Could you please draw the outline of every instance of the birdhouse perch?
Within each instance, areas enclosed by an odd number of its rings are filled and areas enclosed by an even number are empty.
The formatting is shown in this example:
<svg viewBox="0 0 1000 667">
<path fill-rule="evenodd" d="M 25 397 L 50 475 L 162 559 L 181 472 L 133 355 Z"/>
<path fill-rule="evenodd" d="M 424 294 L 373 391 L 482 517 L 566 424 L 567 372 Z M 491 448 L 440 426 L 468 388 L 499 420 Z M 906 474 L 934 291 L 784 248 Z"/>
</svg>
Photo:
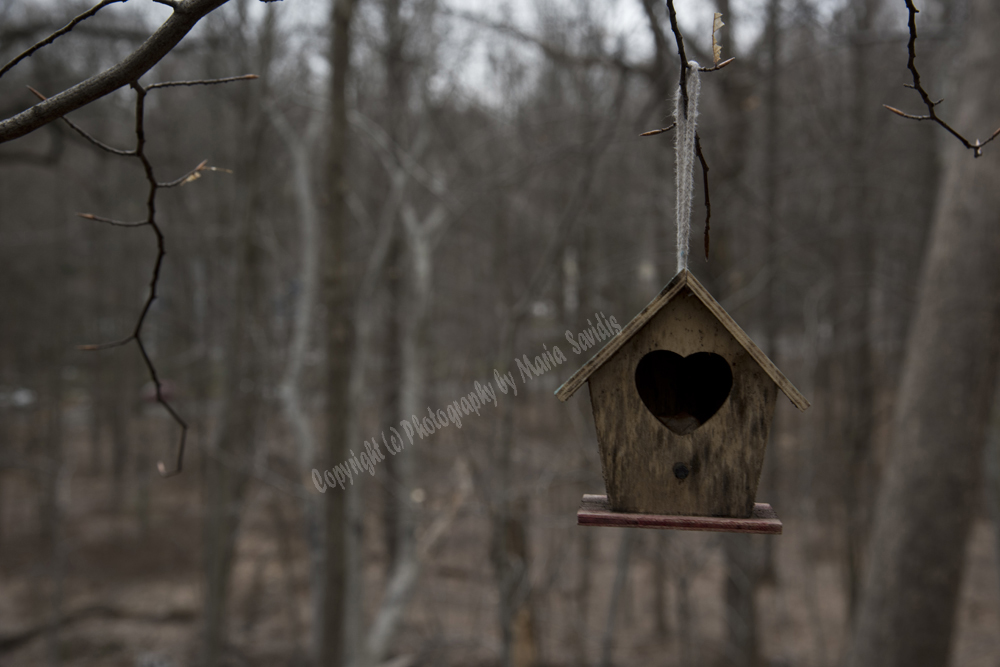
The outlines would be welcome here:
<svg viewBox="0 0 1000 667">
<path fill-rule="evenodd" d="M 781 523 L 768 505 L 754 503 L 779 388 L 801 411 L 810 404 L 689 271 L 685 268 L 619 333 L 555 392 L 559 400 L 568 400 L 585 381 L 589 385 L 607 497 L 587 495 L 578 516 L 580 524 L 637 526 L 781 533 Z"/>
</svg>

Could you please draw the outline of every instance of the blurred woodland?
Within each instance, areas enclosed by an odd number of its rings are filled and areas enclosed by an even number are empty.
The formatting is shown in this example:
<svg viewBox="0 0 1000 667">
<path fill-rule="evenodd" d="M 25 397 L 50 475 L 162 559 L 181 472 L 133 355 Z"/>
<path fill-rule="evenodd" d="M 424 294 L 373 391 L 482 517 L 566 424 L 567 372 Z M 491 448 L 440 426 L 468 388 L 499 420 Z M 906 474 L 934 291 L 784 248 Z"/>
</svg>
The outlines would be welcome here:
<svg viewBox="0 0 1000 667">
<path fill-rule="evenodd" d="M 1000 143 L 969 151 L 940 125 L 901 118 L 881 105 L 920 115 L 928 109 L 910 85 L 906 0 L 721 0 L 676 3 L 688 58 L 710 67 L 712 12 L 723 13 L 722 56 L 736 61 L 702 77 L 699 131 L 712 196 L 709 260 L 701 252 L 705 210 L 701 172 L 697 171 L 691 270 L 813 404 L 802 414 L 780 395 L 758 499 L 772 504 L 785 525 L 781 537 L 577 527 L 580 494 L 604 491 L 589 398 L 560 403 L 552 392 L 597 350 L 575 353 L 567 342 L 602 314 L 624 325 L 671 280 L 674 270 L 674 135 L 638 136 L 671 123 L 680 59 L 662 0 L 529 0 L 487 3 L 451 0 L 137 0 L 99 3 L 101 10 L 0 76 L 0 217 L 0 664 L 163 667 L 185 665 L 607 667 L 613 665 L 995 667 L 1000 661 L 1000 412 L 993 407 L 1000 333 Z M 920 0 L 916 66 L 940 116 L 965 136 L 987 138 L 1000 122 L 1000 2 Z M 509 372 L 515 386 L 454 426 L 415 441 L 341 487 L 319 492 L 311 476 L 367 451 L 364 442 L 495 382 Z M 167 20 L 198 25 L 113 93 L 71 107 L 76 131 L 54 115 L 25 132 L 9 119 L 50 97 L 127 59 Z M 7 63 L 93 6 L 85 2 L 0 1 L 0 63 Z M 514 362 L 558 346 L 568 361 L 527 381 Z M 248 76 L 258 79 L 157 88 L 152 83 Z M 182 473 L 163 477 L 177 465 L 184 421 Z"/>
</svg>

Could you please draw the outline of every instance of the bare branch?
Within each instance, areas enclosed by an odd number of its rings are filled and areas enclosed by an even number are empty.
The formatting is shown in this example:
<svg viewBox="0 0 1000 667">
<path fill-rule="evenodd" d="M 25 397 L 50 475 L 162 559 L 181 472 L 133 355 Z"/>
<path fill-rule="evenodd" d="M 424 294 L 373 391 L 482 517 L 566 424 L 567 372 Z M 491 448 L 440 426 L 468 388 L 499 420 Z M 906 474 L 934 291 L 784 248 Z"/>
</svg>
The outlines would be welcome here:
<svg viewBox="0 0 1000 667">
<path fill-rule="evenodd" d="M 87 213 L 77 213 L 78 216 L 84 219 L 105 223 L 113 226 L 124 227 L 135 227 L 146 226 L 151 223 L 147 220 L 136 222 L 123 222 Z"/>
<path fill-rule="evenodd" d="M 348 114 L 350 123 L 362 129 L 379 150 L 379 154 L 386 169 L 390 173 L 395 172 L 395 164 L 402 168 L 416 181 L 436 197 L 445 203 L 455 217 L 459 217 L 461 211 L 465 208 L 455 201 L 447 187 L 421 164 L 420 160 L 429 139 L 426 133 L 421 133 L 411 150 L 407 150 L 394 141 L 382 127 L 359 112 L 353 111 Z"/>
<path fill-rule="evenodd" d="M 682 36 L 680 32 L 673 3 L 673 0 L 666 0 L 672 30 L 674 34 L 681 63 L 679 84 L 682 100 L 681 108 L 686 117 L 688 104 L 687 75 L 688 64 Z M 701 147 L 700 137 L 696 132 L 695 137 L 695 145 L 696 153 L 702 167 L 706 210 L 706 219 L 704 237 L 705 256 L 707 261 L 709 255 L 711 208 L 708 175 L 709 168 Z M 734 61 L 736 58 L 731 58 L 711 68 L 698 68 L 702 72 L 716 71 Z M 662 133 L 660 131 L 652 131 L 639 136 L 645 136 Z M 676 126 L 676 121 L 671 126 L 661 131 L 665 131 Z"/>
<path fill-rule="evenodd" d="M 57 39 L 73 30 L 75 26 L 98 13 L 103 8 L 111 4 L 128 1 L 126 0 L 104 0 L 87 11 L 71 20 L 68 24 L 61 29 L 51 34 L 22 53 L 9 62 L 2 68 L 0 68 L 0 77 L 10 70 L 21 61 L 29 57 L 42 48 L 52 43 Z"/>
<path fill-rule="evenodd" d="M 932 116 L 919 116 L 906 113 L 898 109 L 885 104 L 881 105 L 888 110 L 904 118 L 916 120 L 920 121 L 927 120 L 932 120 Z"/>
<path fill-rule="evenodd" d="M 736 58 L 732 57 L 714 66 L 710 67 L 701 67 L 698 69 L 702 72 L 712 72 L 720 70 L 736 60 Z"/>
<path fill-rule="evenodd" d="M 100 141 L 88 133 L 64 116 L 62 119 L 70 128 L 76 132 L 86 140 L 105 151 L 113 154 L 126 156 L 133 155 L 132 151 L 123 150 L 114 148 Z M 47 99 L 45 96 L 31 86 L 26 86 L 29 90 L 43 101 Z"/>
<path fill-rule="evenodd" d="M 638 135 L 642 137 L 649 136 L 653 136 L 667 132 L 671 130 L 676 127 L 676 121 L 670 125 L 666 127 L 645 132 Z"/>
<path fill-rule="evenodd" d="M 160 273 L 165 255 L 165 238 L 156 219 L 156 196 L 159 189 L 182 184 L 207 167 L 207 160 L 202 161 L 196 168 L 180 179 L 167 184 L 161 184 L 156 180 L 154 170 L 145 153 L 144 102 L 148 90 L 135 81 L 130 84 L 136 95 L 135 118 L 135 130 L 136 142 L 135 149 L 125 154 L 138 159 L 142 164 L 148 186 L 146 203 L 147 215 L 146 220 L 135 223 L 126 223 L 89 214 L 77 214 L 84 218 L 122 227 L 149 226 L 156 237 L 157 252 L 150 278 L 148 294 L 130 335 L 120 340 L 109 343 L 77 346 L 82 350 L 100 350 L 124 345 L 135 340 L 148 372 L 156 390 L 156 400 L 181 428 L 177 457 L 173 468 L 169 470 L 161 460 L 156 466 L 162 476 L 168 477 L 181 473 L 188 426 L 163 394 L 163 386 L 155 365 L 148 353 L 142 337 L 142 332 L 145 320 L 157 296 Z"/>
<path fill-rule="evenodd" d="M 208 166 L 207 160 L 203 160 L 199 165 L 184 175 L 173 181 L 157 184 L 161 188 L 171 188 L 185 185 L 198 180 L 201 176 L 201 172 L 207 171 L 227 173 L 231 174 L 233 170 L 218 167 Z"/>
<path fill-rule="evenodd" d="M 181 473 L 188 426 L 163 395 L 163 387 L 154 363 L 149 355 L 142 338 L 142 329 L 155 299 L 165 252 L 165 240 L 156 218 L 156 194 L 159 189 L 179 186 L 198 178 L 203 170 L 216 170 L 203 161 L 190 172 L 175 181 L 160 183 L 156 180 L 153 168 L 145 153 L 144 100 L 149 90 L 160 88 L 218 84 L 233 81 L 256 79 L 256 74 L 209 80 L 162 82 L 144 89 L 138 79 L 170 52 L 205 15 L 225 4 L 229 0 L 153 0 L 174 9 L 173 14 L 141 46 L 119 63 L 51 98 L 47 98 L 36 90 L 29 88 L 41 101 L 32 107 L 0 122 L 0 144 L 21 137 L 48 123 L 60 118 L 85 139 L 103 150 L 119 155 L 135 157 L 141 162 L 148 184 L 146 220 L 138 222 L 123 222 L 90 214 L 77 214 L 86 219 L 120 227 L 150 226 L 156 238 L 157 254 L 150 277 L 148 294 L 131 334 L 123 339 L 109 343 L 78 346 L 83 350 L 97 350 L 120 346 L 135 340 L 156 390 L 156 399 L 182 429 L 175 466 L 170 470 L 161 460 L 157 466 L 160 474 L 166 477 Z M 135 123 L 136 147 L 131 151 L 122 151 L 104 144 L 67 119 L 65 115 L 118 89 L 128 84 L 136 92 Z M 21 61 L 68 32 L 107 5 L 126 0 L 104 0 L 74 19 L 66 26 L 30 48 L 0 69 L 0 77 Z"/>
<path fill-rule="evenodd" d="M 582 55 L 570 53 L 560 46 L 525 32 L 510 24 L 492 21 L 474 13 L 457 10 L 443 8 L 439 11 L 445 14 L 477 25 L 526 43 L 533 44 L 543 51 L 551 60 L 568 65 L 587 66 L 598 65 L 612 67 L 627 73 L 636 72 L 650 77 L 656 66 L 650 65 L 628 63 L 622 56 L 609 57 L 603 55 Z"/>
<path fill-rule="evenodd" d="M 696 132 L 695 139 L 695 145 L 697 157 L 699 158 L 703 173 L 703 185 L 706 209 L 706 218 L 704 236 L 704 248 L 706 262 L 709 258 L 710 240 L 710 231 L 711 209 L 708 175 L 709 168 L 701 148 L 700 137 Z"/>
<path fill-rule="evenodd" d="M 0 144 L 25 135 L 46 124 L 137 80 L 171 51 L 203 17 L 230 0 L 184 0 L 176 5 L 174 12 L 145 43 L 119 63 L 104 71 L 14 116 L 0 122 Z"/>
<path fill-rule="evenodd" d="M 667 7 L 672 31 L 675 37 L 680 63 L 679 85 L 681 90 L 682 102 L 681 108 L 686 118 L 688 102 L 687 77 L 688 60 L 686 55 L 682 36 L 679 29 L 675 10 L 673 0 L 666 0 Z"/>
<path fill-rule="evenodd" d="M 907 66 L 911 73 L 912 79 L 912 84 L 904 84 L 904 86 L 915 90 L 920 96 L 928 111 L 928 115 L 922 116 L 908 114 L 888 105 L 882 105 L 888 110 L 904 118 L 921 121 L 929 120 L 938 124 L 960 141 L 965 148 L 972 150 L 975 158 L 980 157 L 984 146 L 994 140 L 1000 133 L 1000 127 L 985 142 L 981 142 L 977 139 L 972 143 L 938 116 L 935 109 L 943 100 L 933 101 L 922 85 L 920 73 L 915 65 L 917 32 L 916 23 L 916 14 L 920 12 L 914 5 L 912 0 L 904 0 L 908 11 L 908 23 L 909 33 Z"/>
<path fill-rule="evenodd" d="M 206 169 L 208 160 L 207 159 L 199 163 L 195 168 L 178 178 L 172 181 L 164 183 L 159 183 L 157 187 L 164 188 L 170 188 L 179 186 L 196 179 L 200 176 L 200 172 Z"/>
<path fill-rule="evenodd" d="M 155 177 L 154 170 L 145 153 L 144 106 L 146 91 L 137 81 L 132 81 L 131 86 L 136 93 L 136 142 L 135 155 L 142 163 L 149 187 L 147 199 L 147 220 L 156 237 L 157 247 L 157 254 L 150 279 L 148 296 L 137 320 L 133 334 L 151 378 L 156 388 L 156 399 L 181 427 L 181 434 L 175 467 L 169 471 L 161 460 L 157 465 L 160 474 L 166 478 L 181 473 L 186 440 L 187 425 L 162 394 L 162 385 L 154 365 L 146 350 L 141 337 L 143 324 L 153 303 L 157 297 L 157 290 L 162 263 L 165 256 L 165 238 L 155 218 L 156 209 L 155 202 L 157 192 L 160 186 Z"/>
<path fill-rule="evenodd" d="M 134 340 L 135 336 L 134 335 L 131 335 L 119 340 L 111 342 L 98 344 L 88 344 L 78 345 L 76 349 L 83 351 L 98 351 L 122 346 Z"/>
<path fill-rule="evenodd" d="M 253 74 L 215 79 L 196 80 L 186 81 L 176 81 L 156 83 L 146 87 L 146 91 L 162 88 L 187 86 L 210 85 L 221 84 L 238 81 L 251 80 L 256 80 L 260 76 Z"/>
</svg>

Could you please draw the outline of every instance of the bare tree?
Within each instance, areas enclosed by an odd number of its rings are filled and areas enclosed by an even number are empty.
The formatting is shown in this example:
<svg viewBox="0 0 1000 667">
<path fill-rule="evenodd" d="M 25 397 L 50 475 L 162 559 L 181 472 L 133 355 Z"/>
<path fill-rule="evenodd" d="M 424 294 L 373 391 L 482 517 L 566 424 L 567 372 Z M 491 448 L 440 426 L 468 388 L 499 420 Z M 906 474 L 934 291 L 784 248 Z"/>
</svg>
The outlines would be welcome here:
<svg viewBox="0 0 1000 667">
<path fill-rule="evenodd" d="M 330 194 L 328 220 L 324 241 L 326 272 L 324 276 L 322 299 L 326 306 L 327 402 L 327 429 L 324 468 L 328 469 L 348 459 L 349 441 L 351 359 L 354 349 L 353 326 L 346 316 L 352 312 L 352 264 L 349 259 L 348 230 L 348 126 L 347 89 L 351 73 L 352 25 L 355 15 L 356 0 L 331 0 L 331 27 L 330 76 L 331 120 L 326 168 Z M 318 665 L 340 665 L 345 657 L 345 606 L 348 577 L 348 510 L 346 494 L 326 493 L 325 498 L 325 573 L 322 617 L 313 620 L 323 629 L 314 635 L 321 643 L 316 652 Z"/>
<path fill-rule="evenodd" d="M 1000 311 L 995 300 L 1000 291 L 1000 275 L 994 258 L 1000 253 L 1000 237 L 994 213 L 1000 203 L 994 183 L 1000 175 L 1000 159 L 987 153 L 980 160 L 970 161 L 958 145 L 952 144 L 944 152 L 944 175 L 921 279 L 918 304 L 908 343 L 898 402 L 894 414 L 892 444 L 876 506 L 868 557 L 870 563 L 861 592 L 853 640 L 845 662 L 850 665 L 939 665 L 948 662 L 966 540 L 978 496 L 983 443 L 1000 353 Z M 957 120 L 964 126 L 982 126 L 1000 109 L 1000 96 L 990 83 L 987 65 L 998 57 L 994 35 L 1000 27 L 1000 10 L 995 3 L 980 0 L 971 3 L 971 18 L 963 44 L 963 67 L 956 74 Z"/>
</svg>

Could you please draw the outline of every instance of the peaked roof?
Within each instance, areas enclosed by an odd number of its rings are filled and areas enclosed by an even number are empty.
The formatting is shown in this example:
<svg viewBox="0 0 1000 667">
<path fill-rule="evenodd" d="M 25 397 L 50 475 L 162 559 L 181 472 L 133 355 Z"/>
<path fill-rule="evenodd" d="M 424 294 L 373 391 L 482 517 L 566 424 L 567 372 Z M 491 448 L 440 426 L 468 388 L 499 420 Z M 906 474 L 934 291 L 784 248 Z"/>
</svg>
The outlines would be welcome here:
<svg viewBox="0 0 1000 667">
<path fill-rule="evenodd" d="M 570 398 L 583 383 L 641 329 L 668 303 L 686 287 L 694 294 L 768 375 L 796 407 L 804 412 L 811 404 L 794 386 L 702 285 L 689 270 L 684 269 L 675 276 L 659 294 L 596 354 L 554 393 L 562 402 Z"/>
</svg>

